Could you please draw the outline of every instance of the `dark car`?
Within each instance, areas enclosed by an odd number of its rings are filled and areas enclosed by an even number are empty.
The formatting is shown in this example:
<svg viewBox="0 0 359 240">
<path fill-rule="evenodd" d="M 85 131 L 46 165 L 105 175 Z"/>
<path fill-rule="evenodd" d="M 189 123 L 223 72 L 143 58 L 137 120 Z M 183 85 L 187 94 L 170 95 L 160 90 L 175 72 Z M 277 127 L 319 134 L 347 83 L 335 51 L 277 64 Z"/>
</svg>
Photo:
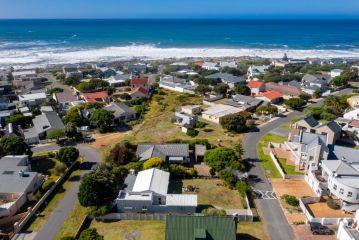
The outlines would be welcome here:
<svg viewBox="0 0 359 240">
<path fill-rule="evenodd" d="M 310 229 L 313 235 L 333 235 L 334 233 L 334 231 L 326 226 L 323 225 L 319 223 L 313 222 L 311 223 L 310 224 Z"/>
</svg>

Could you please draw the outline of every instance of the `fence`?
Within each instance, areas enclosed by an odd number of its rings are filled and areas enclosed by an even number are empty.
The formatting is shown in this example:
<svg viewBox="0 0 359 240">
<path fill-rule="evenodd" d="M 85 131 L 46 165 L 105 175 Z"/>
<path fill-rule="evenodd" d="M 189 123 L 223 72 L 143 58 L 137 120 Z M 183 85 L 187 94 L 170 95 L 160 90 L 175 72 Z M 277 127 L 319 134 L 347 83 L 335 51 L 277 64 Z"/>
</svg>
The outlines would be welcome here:
<svg viewBox="0 0 359 240">
<path fill-rule="evenodd" d="M 101 220 L 103 221 L 110 220 L 166 220 L 166 216 L 169 214 L 159 213 L 148 214 L 134 213 L 129 212 L 127 213 L 111 213 L 104 216 L 94 218 L 97 220 Z M 93 218 L 95 217 L 90 217 Z"/>
<path fill-rule="evenodd" d="M 74 162 L 66 171 L 56 182 L 42 197 L 30 211 L 29 209 L 27 216 L 20 222 L 15 223 L 14 226 L 14 235 L 16 235 L 12 238 L 15 239 L 18 237 L 16 236 L 27 223 L 33 216 L 37 211 L 44 203 L 47 199 L 54 191 L 64 180 L 72 171 L 78 162 Z"/>
<path fill-rule="evenodd" d="M 350 220 L 352 219 L 350 218 L 317 218 L 313 216 L 311 212 L 307 207 L 306 205 L 312 203 L 316 203 L 320 201 L 322 199 L 319 197 L 310 197 L 308 198 L 303 198 L 299 199 L 299 205 L 306 217 L 308 222 L 315 222 L 320 223 L 324 225 L 336 225 L 338 224 L 345 219 Z"/>
</svg>

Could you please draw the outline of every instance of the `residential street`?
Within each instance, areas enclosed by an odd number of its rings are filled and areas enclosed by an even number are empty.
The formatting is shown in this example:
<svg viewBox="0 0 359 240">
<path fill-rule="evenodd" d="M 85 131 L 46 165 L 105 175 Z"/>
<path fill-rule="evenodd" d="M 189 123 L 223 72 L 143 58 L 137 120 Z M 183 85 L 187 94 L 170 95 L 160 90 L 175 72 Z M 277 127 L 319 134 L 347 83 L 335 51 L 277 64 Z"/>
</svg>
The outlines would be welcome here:
<svg viewBox="0 0 359 240">
<path fill-rule="evenodd" d="M 70 212 L 74 206 L 77 200 L 77 194 L 80 184 L 80 180 L 74 182 L 71 188 L 66 193 L 63 199 L 61 200 L 48 220 L 38 232 L 34 239 L 39 240 L 43 240 L 54 239 L 57 233 L 63 224 Z M 84 158 L 86 162 L 82 165 L 86 167 L 80 171 L 82 176 L 91 169 L 88 167 L 101 161 L 101 155 L 99 151 L 85 144 L 78 144 L 77 147 Z M 59 147 L 56 145 L 49 145 L 33 149 L 34 152 L 54 150 Z M 89 162 L 91 164 L 85 164 Z"/>
</svg>

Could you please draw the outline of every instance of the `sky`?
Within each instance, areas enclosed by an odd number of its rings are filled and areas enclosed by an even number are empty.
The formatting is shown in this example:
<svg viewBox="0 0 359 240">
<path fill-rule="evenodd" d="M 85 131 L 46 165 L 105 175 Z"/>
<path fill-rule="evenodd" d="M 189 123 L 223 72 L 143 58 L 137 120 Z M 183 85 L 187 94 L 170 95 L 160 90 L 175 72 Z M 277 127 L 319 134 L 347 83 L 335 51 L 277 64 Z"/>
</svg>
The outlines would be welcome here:
<svg viewBox="0 0 359 240">
<path fill-rule="evenodd" d="M 0 0 L 0 18 L 6 19 L 11 18 L 359 18 L 359 0 L 219 0 L 111 0 Z"/>
</svg>

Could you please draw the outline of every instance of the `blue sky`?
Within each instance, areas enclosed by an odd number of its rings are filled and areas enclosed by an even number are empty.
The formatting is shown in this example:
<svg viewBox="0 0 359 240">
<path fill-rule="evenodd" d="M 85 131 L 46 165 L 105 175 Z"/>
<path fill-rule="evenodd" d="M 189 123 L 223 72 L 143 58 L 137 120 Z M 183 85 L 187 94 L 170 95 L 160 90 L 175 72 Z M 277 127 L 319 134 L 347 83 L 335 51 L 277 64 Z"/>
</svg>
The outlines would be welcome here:
<svg viewBox="0 0 359 240">
<path fill-rule="evenodd" d="M 0 0 L 0 18 L 208 18 L 301 18 L 359 18 L 359 0 L 219 0 L 111 0 Z"/>
</svg>

